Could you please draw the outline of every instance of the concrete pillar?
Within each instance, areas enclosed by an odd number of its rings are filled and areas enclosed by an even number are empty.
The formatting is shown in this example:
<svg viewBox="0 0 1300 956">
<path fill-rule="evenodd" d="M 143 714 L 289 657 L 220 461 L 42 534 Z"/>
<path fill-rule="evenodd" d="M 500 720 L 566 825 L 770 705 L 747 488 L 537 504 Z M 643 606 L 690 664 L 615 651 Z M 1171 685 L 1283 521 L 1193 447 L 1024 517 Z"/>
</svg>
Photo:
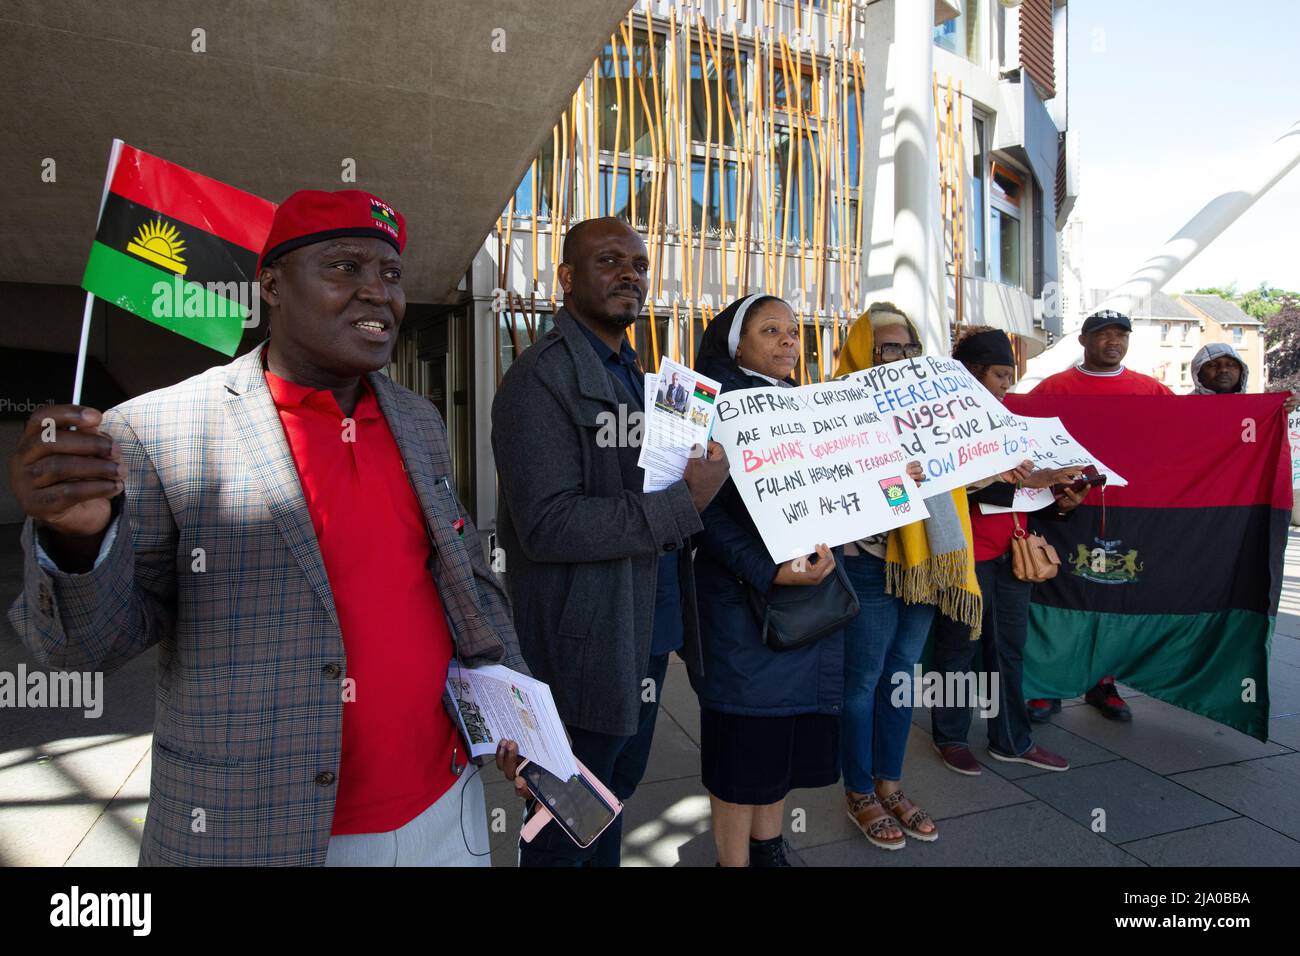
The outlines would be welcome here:
<svg viewBox="0 0 1300 956">
<path fill-rule="evenodd" d="M 1234 182 L 1224 184 L 1224 188 L 1195 215 L 1122 285 L 1110 293 L 1102 307 L 1131 312 L 1135 304 L 1145 301 L 1194 258 L 1280 180 L 1300 163 L 1300 122 L 1297 122 L 1260 154 L 1259 159 Z"/>
<path fill-rule="evenodd" d="M 892 296 L 894 302 L 918 323 L 927 352 L 945 353 L 948 339 L 945 300 L 938 290 L 943 288 L 942 275 L 935 276 L 937 242 L 934 219 L 934 199 L 938 189 L 934 155 L 935 135 L 933 108 L 933 4 L 911 0 L 895 0 L 892 64 L 894 123 L 894 224 L 893 237 L 894 265 Z"/>
</svg>

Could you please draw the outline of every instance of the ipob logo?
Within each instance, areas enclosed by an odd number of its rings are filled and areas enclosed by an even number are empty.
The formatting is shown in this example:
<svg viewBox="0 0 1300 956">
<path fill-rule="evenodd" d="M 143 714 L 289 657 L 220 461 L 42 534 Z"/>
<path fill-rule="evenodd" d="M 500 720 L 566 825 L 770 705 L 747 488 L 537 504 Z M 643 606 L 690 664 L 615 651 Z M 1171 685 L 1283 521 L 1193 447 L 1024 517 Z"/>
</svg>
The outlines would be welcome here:
<svg viewBox="0 0 1300 956">
<path fill-rule="evenodd" d="M 1124 584 L 1137 582 L 1144 566 L 1138 559 L 1137 549 L 1121 550 L 1122 541 L 1094 538 L 1094 546 L 1091 550 L 1083 543 L 1077 544 L 1077 550 L 1071 561 L 1074 574 L 1094 583 L 1111 584 Z"/>
<path fill-rule="evenodd" d="M 909 497 L 900 475 L 892 478 L 882 480 L 878 482 L 886 500 L 890 507 L 896 511 L 908 505 Z"/>
<path fill-rule="evenodd" d="M 398 238 L 398 221 L 395 211 L 385 203 L 376 199 L 371 199 L 372 215 L 372 222 L 378 227 L 391 234 L 394 238 Z"/>
</svg>

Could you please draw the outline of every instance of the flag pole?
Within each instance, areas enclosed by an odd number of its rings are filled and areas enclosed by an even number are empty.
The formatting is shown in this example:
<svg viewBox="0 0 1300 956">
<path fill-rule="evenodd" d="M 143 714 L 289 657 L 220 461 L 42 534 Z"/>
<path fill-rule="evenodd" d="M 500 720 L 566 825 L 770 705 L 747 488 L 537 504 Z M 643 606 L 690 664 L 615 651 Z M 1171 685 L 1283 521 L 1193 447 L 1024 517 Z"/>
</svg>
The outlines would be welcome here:
<svg viewBox="0 0 1300 956">
<path fill-rule="evenodd" d="M 84 369 L 87 355 L 89 335 L 94 297 L 92 293 L 87 292 L 85 302 L 75 374 L 72 404 L 80 404 L 84 377 Z M 97 228 L 102 216 L 113 177 L 124 141 L 115 137 L 112 142 L 109 161 L 102 192 L 99 213 L 96 220 Z"/>
<path fill-rule="evenodd" d="M 80 336 L 80 340 L 72 399 L 72 404 L 79 405 L 81 401 L 81 395 L 83 384 L 85 363 L 87 354 L 89 334 L 94 298 L 93 294 L 87 292 L 86 297 Z"/>
</svg>

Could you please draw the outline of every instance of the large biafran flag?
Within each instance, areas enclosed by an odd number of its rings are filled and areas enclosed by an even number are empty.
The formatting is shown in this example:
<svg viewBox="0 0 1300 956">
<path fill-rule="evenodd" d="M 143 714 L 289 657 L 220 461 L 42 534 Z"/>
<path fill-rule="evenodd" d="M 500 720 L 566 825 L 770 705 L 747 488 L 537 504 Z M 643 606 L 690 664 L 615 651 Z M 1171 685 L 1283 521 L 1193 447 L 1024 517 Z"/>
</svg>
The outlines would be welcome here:
<svg viewBox="0 0 1300 956">
<path fill-rule="evenodd" d="M 1066 522 L 1033 522 L 1062 558 L 1057 577 L 1033 587 L 1023 685 L 1027 699 L 1077 696 L 1108 674 L 1144 693 L 1266 740 L 1268 731 L 1268 658 L 1280 595 L 1292 496 L 1283 396 L 1040 397 L 1008 395 L 1007 408 L 1025 416 L 1058 416 L 1078 442 L 1130 482 L 1127 487 L 1105 488 L 1103 525 L 1102 493 L 1095 490 Z"/>
<path fill-rule="evenodd" d="M 235 355 L 250 308 L 257 308 L 256 260 L 271 226 L 275 208 L 272 203 L 124 144 L 110 173 L 109 186 L 82 284 L 85 290 L 139 316 L 229 356 Z"/>
</svg>

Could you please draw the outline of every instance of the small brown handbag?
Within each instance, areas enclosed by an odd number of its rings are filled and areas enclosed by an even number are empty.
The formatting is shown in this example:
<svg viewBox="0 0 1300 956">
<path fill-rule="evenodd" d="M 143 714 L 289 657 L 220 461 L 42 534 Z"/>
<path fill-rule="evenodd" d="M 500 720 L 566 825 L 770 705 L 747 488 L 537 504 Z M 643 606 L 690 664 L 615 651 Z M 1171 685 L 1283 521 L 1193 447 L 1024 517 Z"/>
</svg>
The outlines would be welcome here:
<svg viewBox="0 0 1300 956">
<path fill-rule="evenodd" d="M 1017 514 L 1013 511 L 1014 531 L 1011 543 L 1012 569 L 1014 576 L 1019 580 L 1029 582 L 1043 582 L 1056 576 L 1060 563 L 1060 559 L 1055 549 L 1040 535 L 1028 532 L 1021 526 Z"/>
</svg>

